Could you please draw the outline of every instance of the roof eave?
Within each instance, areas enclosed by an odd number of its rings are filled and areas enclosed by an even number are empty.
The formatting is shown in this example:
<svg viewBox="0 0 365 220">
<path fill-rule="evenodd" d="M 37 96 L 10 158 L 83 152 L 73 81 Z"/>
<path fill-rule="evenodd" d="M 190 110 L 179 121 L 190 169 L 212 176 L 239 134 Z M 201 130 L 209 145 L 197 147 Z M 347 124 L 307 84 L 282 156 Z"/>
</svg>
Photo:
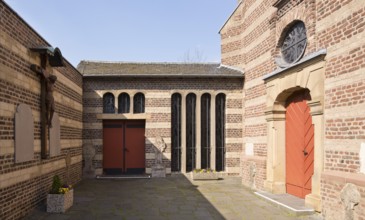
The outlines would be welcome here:
<svg viewBox="0 0 365 220">
<path fill-rule="evenodd" d="M 108 74 L 97 74 L 99 75 L 93 74 L 84 74 L 83 77 L 86 78 L 105 78 L 103 77 L 112 78 L 237 78 L 239 79 L 244 77 L 244 75 L 242 74 L 222 75 L 223 74 L 205 75 L 169 75 L 165 74 L 157 75 L 148 75 L 144 74 L 132 75 Z"/>
<path fill-rule="evenodd" d="M 219 34 L 220 34 L 222 30 L 226 25 L 233 15 L 237 10 L 242 3 L 242 1 L 240 1 L 237 6 L 225 22 L 220 29 L 218 33 Z"/>
</svg>

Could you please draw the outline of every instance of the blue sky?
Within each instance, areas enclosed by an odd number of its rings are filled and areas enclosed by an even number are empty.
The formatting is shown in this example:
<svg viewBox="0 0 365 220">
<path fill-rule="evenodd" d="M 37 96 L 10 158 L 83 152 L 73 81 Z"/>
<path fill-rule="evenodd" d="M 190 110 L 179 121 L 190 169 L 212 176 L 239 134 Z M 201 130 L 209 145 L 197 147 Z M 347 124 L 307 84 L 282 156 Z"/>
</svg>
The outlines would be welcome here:
<svg viewBox="0 0 365 220">
<path fill-rule="evenodd" d="M 237 4 L 237 0 L 110 0 L 106 1 L 86 0 L 64 0 L 60 1 L 42 0 L 5 0 L 9 5 L 29 24 L 53 46 L 61 48 L 62 55 L 75 66 L 82 60 L 130 61 L 143 62 L 181 62 L 189 59 L 198 61 L 211 62 L 220 62 L 220 36 L 218 32 L 233 11 Z M 196 58 L 196 50 L 200 56 Z"/>
</svg>

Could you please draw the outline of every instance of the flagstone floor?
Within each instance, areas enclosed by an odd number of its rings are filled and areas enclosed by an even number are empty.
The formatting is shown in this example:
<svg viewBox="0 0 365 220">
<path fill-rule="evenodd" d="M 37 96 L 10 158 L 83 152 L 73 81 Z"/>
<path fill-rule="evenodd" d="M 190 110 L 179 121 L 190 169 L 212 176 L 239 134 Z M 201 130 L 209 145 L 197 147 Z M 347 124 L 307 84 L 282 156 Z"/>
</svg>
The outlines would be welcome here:
<svg viewBox="0 0 365 220">
<path fill-rule="evenodd" d="M 204 181 L 192 181 L 183 175 L 176 175 L 165 178 L 155 179 L 123 179 L 111 180 L 85 179 L 76 186 L 74 192 L 74 205 L 65 214 L 51 214 L 45 212 L 45 206 L 40 206 L 24 219 L 50 219 L 54 220 L 61 219 L 144 219 L 152 220 L 157 219 L 171 219 L 175 220 L 184 219 L 190 220 L 197 219 L 230 219 L 234 220 L 238 219 L 257 220 L 285 220 L 294 219 L 317 220 L 322 219 L 319 215 L 303 216 L 293 216 L 288 213 L 255 195 L 252 191 L 244 187 L 240 182 L 240 178 L 234 177 L 225 178 L 224 180 Z"/>
</svg>

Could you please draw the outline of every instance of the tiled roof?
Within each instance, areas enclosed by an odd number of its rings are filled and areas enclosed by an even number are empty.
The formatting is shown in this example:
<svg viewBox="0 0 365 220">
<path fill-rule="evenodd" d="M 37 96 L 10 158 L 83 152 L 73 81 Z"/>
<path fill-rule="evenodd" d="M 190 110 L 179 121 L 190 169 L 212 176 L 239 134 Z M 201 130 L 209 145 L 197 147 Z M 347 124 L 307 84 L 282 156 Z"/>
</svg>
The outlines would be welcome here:
<svg viewBox="0 0 365 220">
<path fill-rule="evenodd" d="M 84 77 L 133 77 L 154 78 L 159 77 L 163 78 L 168 77 L 177 77 L 200 78 L 204 77 L 231 78 L 243 78 L 243 71 L 236 68 L 223 65 L 216 63 L 157 63 L 129 62 L 111 62 L 89 61 L 81 61 L 77 68 Z"/>
</svg>

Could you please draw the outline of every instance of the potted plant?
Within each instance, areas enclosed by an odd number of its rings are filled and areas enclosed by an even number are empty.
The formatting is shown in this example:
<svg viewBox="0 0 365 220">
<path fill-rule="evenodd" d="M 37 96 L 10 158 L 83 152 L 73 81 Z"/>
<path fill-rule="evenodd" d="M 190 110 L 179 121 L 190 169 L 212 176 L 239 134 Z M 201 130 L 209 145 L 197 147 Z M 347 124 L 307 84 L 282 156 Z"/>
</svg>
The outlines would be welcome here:
<svg viewBox="0 0 365 220">
<path fill-rule="evenodd" d="M 73 204 L 73 190 L 71 185 L 66 184 L 62 184 L 60 179 L 58 175 L 55 175 L 53 178 L 52 188 L 50 192 L 47 197 L 47 212 L 54 213 L 63 213 L 67 211 Z"/>
<path fill-rule="evenodd" d="M 216 171 L 209 168 L 207 169 L 194 169 L 191 173 L 191 178 L 194 180 L 218 180 L 219 178 L 219 173 L 216 172 Z"/>
</svg>

